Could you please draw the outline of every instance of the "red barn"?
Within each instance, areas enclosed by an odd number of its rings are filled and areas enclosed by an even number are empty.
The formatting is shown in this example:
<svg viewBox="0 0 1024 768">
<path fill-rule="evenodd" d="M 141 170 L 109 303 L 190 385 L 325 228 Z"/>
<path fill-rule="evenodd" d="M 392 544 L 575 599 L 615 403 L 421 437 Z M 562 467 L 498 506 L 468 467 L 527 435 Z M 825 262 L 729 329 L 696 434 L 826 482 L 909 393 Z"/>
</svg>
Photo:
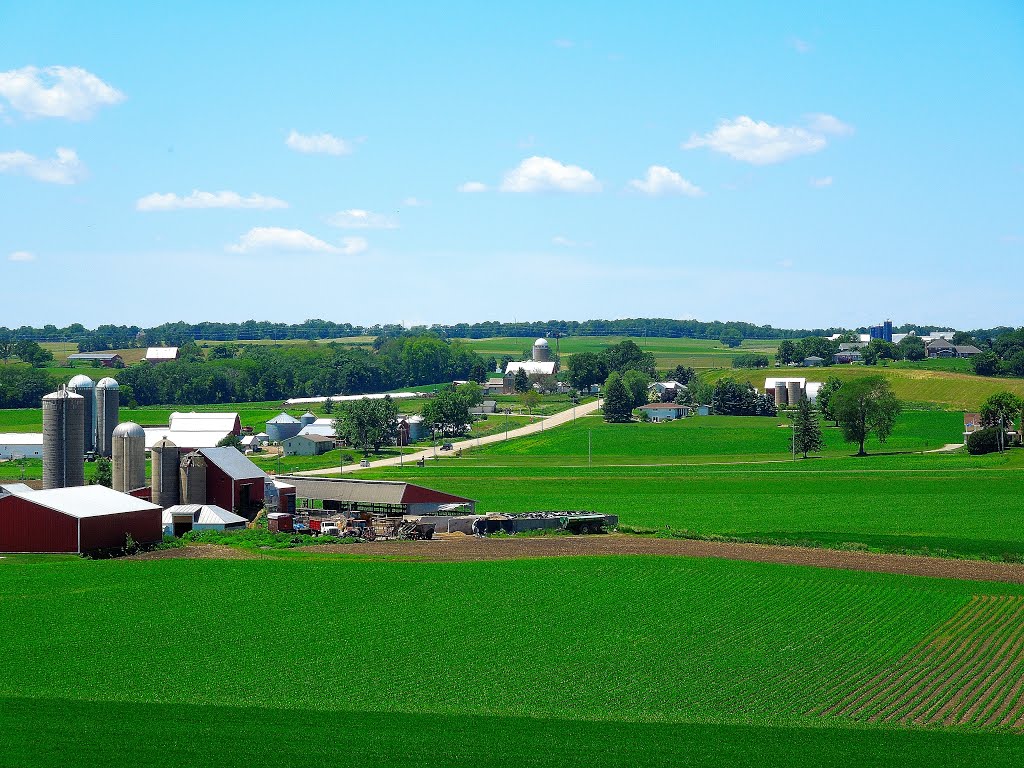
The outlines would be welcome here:
<svg viewBox="0 0 1024 768">
<path fill-rule="evenodd" d="M 141 545 L 162 541 L 161 508 L 147 501 L 97 485 L 34 491 L 15 490 L 7 493 L 0 491 L 0 552 L 19 553 L 80 553 L 106 549 L 118 549 L 124 546 L 128 534 Z"/>
<path fill-rule="evenodd" d="M 265 496 L 264 486 L 268 475 L 234 447 L 201 448 L 200 453 L 206 460 L 206 502 L 237 513 L 252 521 L 257 510 L 263 505 Z"/>
</svg>

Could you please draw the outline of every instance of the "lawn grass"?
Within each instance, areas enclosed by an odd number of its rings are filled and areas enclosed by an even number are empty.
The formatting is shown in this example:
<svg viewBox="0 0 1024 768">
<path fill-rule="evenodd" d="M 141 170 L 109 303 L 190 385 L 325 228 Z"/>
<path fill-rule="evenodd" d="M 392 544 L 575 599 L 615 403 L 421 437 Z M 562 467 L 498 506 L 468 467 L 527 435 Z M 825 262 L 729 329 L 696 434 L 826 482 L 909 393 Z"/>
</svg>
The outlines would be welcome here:
<svg viewBox="0 0 1024 768">
<path fill-rule="evenodd" d="M 1020 736 L 974 730 L 906 729 L 811 714 L 848 693 L 845 682 L 863 668 L 886 668 L 979 594 L 1021 595 L 1015 587 L 763 564 L 667 557 L 573 558 L 454 564 L 364 562 L 337 555 L 239 561 L 195 560 L 131 561 L 0 560 L 0 625 L 21 629 L 0 634 L 0 655 L 19 662 L 0 668 L 0 766 L 120 764 L 129 753 L 133 765 L 236 765 L 267 764 L 308 765 L 763 765 L 766 754 L 781 765 L 960 765 L 1015 765 L 1024 757 Z"/>
</svg>

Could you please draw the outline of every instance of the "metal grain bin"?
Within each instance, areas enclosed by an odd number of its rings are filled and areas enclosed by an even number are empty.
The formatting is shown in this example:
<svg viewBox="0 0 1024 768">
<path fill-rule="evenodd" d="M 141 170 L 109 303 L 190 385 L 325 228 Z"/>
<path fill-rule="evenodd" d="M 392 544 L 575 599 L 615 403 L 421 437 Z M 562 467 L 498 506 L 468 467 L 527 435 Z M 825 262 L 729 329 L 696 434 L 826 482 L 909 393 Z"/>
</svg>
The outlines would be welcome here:
<svg viewBox="0 0 1024 768">
<path fill-rule="evenodd" d="M 182 457 L 180 465 L 180 475 L 181 492 L 180 504 L 207 504 L 206 479 L 206 460 L 197 450 Z"/>
<path fill-rule="evenodd" d="M 100 455 L 108 458 L 112 457 L 112 434 L 119 421 L 119 385 L 113 378 L 107 377 L 102 379 L 97 383 L 95 391 L 96 421 L 96 450 Z"/>
<path fill-rule="evenodd" d="M 95 385 L 90 377 L 80 374 L 72 378 L 68 384 L 67 389 L 72 392 L 81 395 L 84 399 L 84 419 L 83 424 L 84 452 L 94 451 L 96 447 L 95 430 L 96 423 L 95 408 Z"/>
<path fill-rule="evenodd" d="M 167 438 L 163 438 L 154 445 L 151 452 L 152 466 L 152 502 L 166 509 L 179 504 L 180 494 L 180 480 L 179 475 L 180 461 L 179 448 Z"/>
<path fill-rule="evenodd" d="M 85 398 L 62 387 L 57 392 L 44 396 L 42 400 L 43 420 L 43 488 L 47 489 L 78 486 L 84 485 L 84 420 Z"/>
<path fill-rule="evenodd" d="M 307 426 L 314 423 L 317 417 L 311 412 L 307 411 L 306 413 L 301 416 L 299 420 L 300 424 L 300 428 Z"/>
<path fill-rule="evenodd" d="M 266 432 L 271 442 L 278 443 L 296 435 L 302 427 L 301 422 L 283 411 L 281 414 L 266 422 Z"/>
<path fill-rule="evenodd" d="M 133 422 L 126 422 L 117 426 L 112 433 L 113 480 L 112 488 L 123 493 L 145 487 L 145 432 L 141 426 Z"/>
</svg>

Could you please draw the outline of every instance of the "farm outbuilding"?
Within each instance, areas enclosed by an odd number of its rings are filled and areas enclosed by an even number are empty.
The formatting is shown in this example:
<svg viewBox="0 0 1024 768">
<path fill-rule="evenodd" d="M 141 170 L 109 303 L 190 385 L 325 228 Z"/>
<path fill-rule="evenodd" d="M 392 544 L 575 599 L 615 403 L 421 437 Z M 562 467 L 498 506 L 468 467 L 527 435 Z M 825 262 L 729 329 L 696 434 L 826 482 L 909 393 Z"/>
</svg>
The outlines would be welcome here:
<svg viewBox="0 0 1024 768">
<path fill-rule="evenodd" d="M 123 548 L 129 535 L 140 544 L 158 543 L 162 537 L 161 508 L 147 501 L 98 485 L 89 485 L 36 491 L 19 489 L 0 491 L 0 552 L 18 553 L 79 553 Z"/>
<path fill-rule="evenodd" d="M 72 366 L 77 362 L 82 362 L 90 364 L 113 368 L 123 368 L 125 364 L 123 359 L 118 353 L 102 352 L 89 352 L 85 353 L 75 353 L 67 356 L 67 360 Z"/>
<path fill-rule="evenodd" d="M 145 361 L 153 364 L 157 363 L 173 361 L 177 360 L 179 356 L 179 347 L 149 347 L 145 356 Z"/>
<path fill-rule="evenodd" d="M 163 511 L 162 519 L 163 531 L 165 535 L 179 536 L 191 530 L 201 531 L 206 530 L 221 531 L 242 529 L 246 527 L 248 520 L 216 505 L 192 505 L 177 505 L 170 507 Z"/>
<path fill-rule="evenodd" d="M 295 487 L 297 511 L 368 512 L 392 516 L 405 515 L 428 515 L 437 514 L 440 507 L 446 504 L 462 504 L 469 514 L 474 513 L 476 501 L 405 482 L 357 480 L 295 476 L 280 476 L 282 480 Z"/>
<path fill-rule="evenodd" d="M 163 439 L 170 440 L 183 451 L 214 447 L 229 434 L 241 435 L 240 418 L 238 412 L 175 412 L 170 415 L 168 427 L 145 427 L 145 444 L 147 450 L 151 450 L 156 443 Z"/>
<path fill-rule="evenodd" d="M 0 433 L 0 459 L 23 458 L 42 458 L 43 448 L 43 433 Z"/>
<path fill-rule="evenodd" d="M 237 512 L 251 519 L 264 502 L 267 474 L 234 447 L 216 447 L 202 449 L 198 452 L 206 461 L 206 502 Z"/>
<path fill-rule="evenodd" d="M 281 444 L 283 448 L 285 456 L 297 455 L 302 456 L 313 456 L 320 455 L 329 451 L 334 448 L 334 439 L 316 434 L 301 434 L 283 440 Z"/>
<path fill-rule="evenodd" d="M 653 403 L 642 406 L 639 410 L 654 422 L 659 422 L 685 418 L 689 416 L 690 409 L 687 406 L 670 403 Z"/>
</svg>

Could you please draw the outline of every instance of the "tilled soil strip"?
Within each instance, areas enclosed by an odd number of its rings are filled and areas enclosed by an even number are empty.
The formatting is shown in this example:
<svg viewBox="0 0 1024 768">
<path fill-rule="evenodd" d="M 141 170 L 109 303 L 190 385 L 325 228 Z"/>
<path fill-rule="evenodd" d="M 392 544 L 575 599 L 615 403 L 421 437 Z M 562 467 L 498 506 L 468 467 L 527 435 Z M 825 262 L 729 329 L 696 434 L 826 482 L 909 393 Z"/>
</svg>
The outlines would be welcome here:
<svg viewBox="0 0 1024 768">
<path fill-rule="evenodd" d="M 650 538 L 617 534 L 582 536 L 503 538 L 479 538 L 457 534 L 446 534 L 429 541 L 392 541 L 337 545 L 317 545 L 301 548 L 301 551 L 346 554 L 356 556 L 384 556 L 430 562 L 474 561 L 548 557 L 610 555 L 649 555 L 711 557 L 756 562 L 767 562 L 883 573 L 1024 584 L 1024 565 L 1007 563 L 892 554 L 883 554 L 811 548 L 679 539 Z"/>
</svg>

